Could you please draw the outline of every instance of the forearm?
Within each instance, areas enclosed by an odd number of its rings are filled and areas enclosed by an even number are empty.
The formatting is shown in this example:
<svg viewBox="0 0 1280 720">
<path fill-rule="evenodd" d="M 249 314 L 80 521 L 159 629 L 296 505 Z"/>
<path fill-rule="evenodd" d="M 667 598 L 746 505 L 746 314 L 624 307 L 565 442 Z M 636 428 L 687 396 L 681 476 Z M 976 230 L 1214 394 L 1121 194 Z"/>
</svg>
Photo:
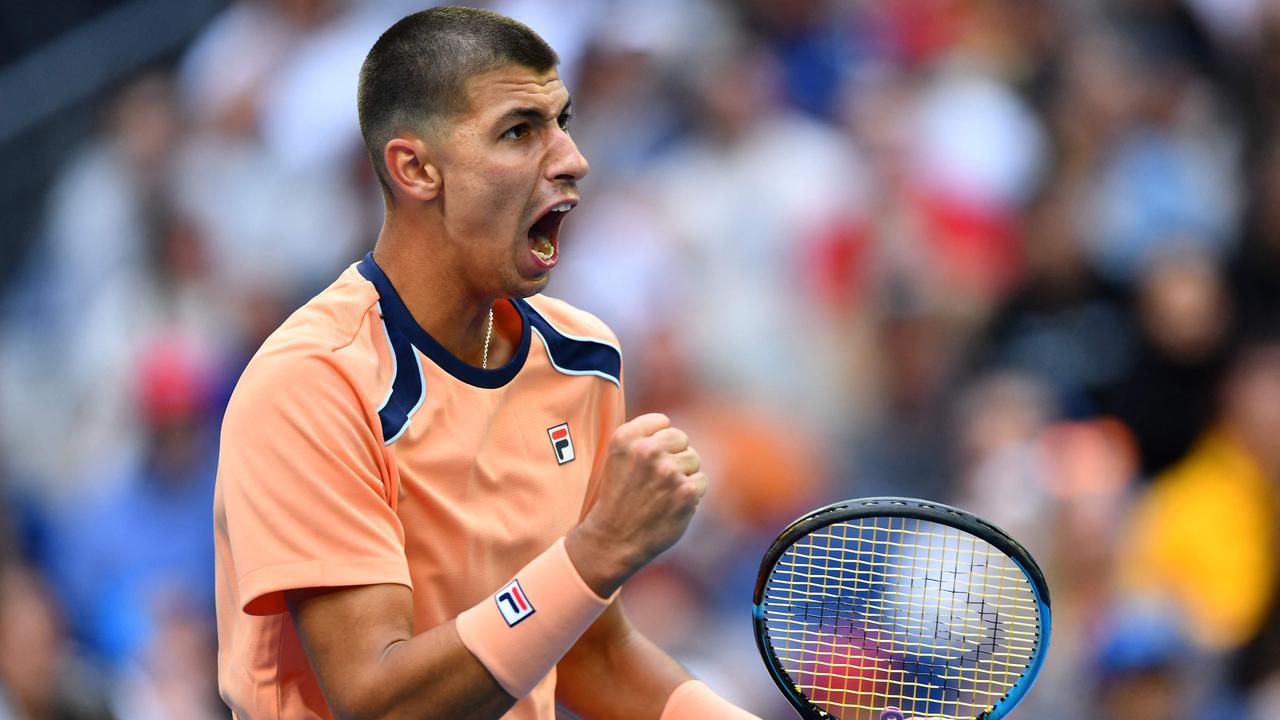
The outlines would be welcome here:
<svg viewBox="0 0 1280 720">
<path fill-rule="evenodd" d="M 360 627 L 360 605 L 368 606 L 364 611 L 375 612 L 382 592 L 392 588 L 358 588 L 325 592 L 304 591 L 289 594 L 290 609 L 303 630 L 303 642 L 335 717 L 350 720 L 439 717 L 479 720 L 500 718 L 515 702 L 460 640 L 454 620 L 414 636 L 407 625 L 389 633 L 353 633 L 350 627 Z M 329 619 L 341 605 L 344 621 L 342 627 L 328 627 Z"/>
<path fill-rule="evenodd" d="M 467 720 L 485 720 L 499 718 L 517 701 L 502 688 L 488 671 L 460 641 L 453 621 L 446 625 L 389 647 L 381 663 L 380 674 L 374 683 L 373 706 L 382 705 L 372 717 L 383 718 L 418 718 L 439 716 Z"/>
<path fill-rule="evenodd" d="M 638 720 L 658 720 L 667 700 L 677 687 L 691 679 L 689 673 L 668 655 L 631 626 L 619 609 L 611 608 L 558 665 L 557 699 L 575 713 L 584 718 L 634 718 Z"/>
<path fill-rule="evenodd" d="M 715 718 L 719 720 L 759 720 L 720 698 L 703 684 L 696 682 L 677 662 L 631 626 L 620 606 L 615 603 L 584 635 L 558 666 L 557 696 L 560 702 L 582 717 L 593 720 L 603 718 L 626 720 L 687 720 L 691 718 Z"/>
<path fill-rule="evenodd" d="M 516 701 L 532 692 L 610 604 L 582 581 L 560 541 L 523 567 L 511 581 L 450 622 L 413 636 L 412 594 L 407 586 L 391 585 L 289 592 L 285 595 L 305 648 L 330 706 L 339 717 L 362 718 L 435 717 L 464 718 L 496 718 Z"/>
<path fill-rule="evenodd" d="M 559 699 L 567 707 L 587 719 L 617 718 L 628 720 L 702 720 L 709 717 L 718 720 L 761 720 L 755 716 L 724 700 L 703 683 L 693 678 L 677 663 L 642 636 L 635 634 L 629 644 L 629 652 L 619 652 L 614 660 L 580 669 L 566 667 L 562 663 Z"/>
</svg>

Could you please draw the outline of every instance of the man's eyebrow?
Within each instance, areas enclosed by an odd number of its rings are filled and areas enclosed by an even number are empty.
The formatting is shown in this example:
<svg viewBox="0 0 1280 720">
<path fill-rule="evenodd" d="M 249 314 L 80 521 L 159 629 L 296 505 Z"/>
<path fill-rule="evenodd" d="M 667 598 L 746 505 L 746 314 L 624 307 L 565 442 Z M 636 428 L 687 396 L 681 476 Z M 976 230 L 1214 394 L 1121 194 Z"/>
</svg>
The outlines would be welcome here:
<svg viewBox="0 0 1280 720">
<path fill-rule="evenodd" d="M 519 119 L 531 122 L 548 122 L 553 121 L 571 112 L 572 104 L 571 97 L 555 116 L 547 116 L 538 108 L 526 106 L 513 108 L 504 113 L 498 120 L 496 124 L 500 124 Z"/>
</svg>

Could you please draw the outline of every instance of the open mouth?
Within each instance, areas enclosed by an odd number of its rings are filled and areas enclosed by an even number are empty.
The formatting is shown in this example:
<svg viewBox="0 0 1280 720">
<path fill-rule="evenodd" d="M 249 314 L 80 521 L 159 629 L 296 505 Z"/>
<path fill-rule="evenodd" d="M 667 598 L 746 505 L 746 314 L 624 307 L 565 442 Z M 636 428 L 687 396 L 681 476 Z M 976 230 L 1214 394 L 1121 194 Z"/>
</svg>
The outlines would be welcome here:
<svg viewBox="0 0 1280 720">
<path fill-rule="evenodd" d="M 573 203 L 563 202 L 551 208 L 534 222 L 528 232 L 529 243 L 531 252 L 540 264 L 546 267 L 554 265 L 558 251 L 558 237 L 561 224 L 566 214 L 573 208 Z"/>
</svg>

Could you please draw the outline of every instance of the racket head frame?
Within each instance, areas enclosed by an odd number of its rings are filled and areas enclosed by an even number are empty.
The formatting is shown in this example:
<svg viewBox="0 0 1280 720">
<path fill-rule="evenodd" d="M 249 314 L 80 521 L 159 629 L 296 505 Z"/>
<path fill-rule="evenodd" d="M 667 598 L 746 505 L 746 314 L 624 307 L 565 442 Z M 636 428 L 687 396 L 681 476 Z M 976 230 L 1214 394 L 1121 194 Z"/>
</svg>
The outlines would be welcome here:
<svg viewBox="0 0 1280 720">
<path fill-rule="evenodd" d="M 908 497 L 881 496 L 845 500 L 812 511 L 794 521 L 780 533 L 763 557 L 753 594 L 753 624 L 756 643 L 774 682 L 805 720 L 832 720 L 834 716 L 818 708 L 801 693 L 789 679 L 769 641 L 764 611 L 764 594 L 774 567 L 785 552 L 799 540 L 820 529 L 840 522 L 869 517 L 897 517 L 928 521 L 952 527 L 985 541 L 1009 557 L 1026 574 L 1039 607 L 1040 634 L 1035 653 L 1027 669 L 1008 692 L 989 710 L 974 720 L 1001 720 L 1021 701 L 1037 677 L 1047 654 L 1051 627 L 1050 596 L 1047 582 L 1037 563 L 1025 547 L 1002 529 L 968 512 L 945 504 Z"/>
</svg>

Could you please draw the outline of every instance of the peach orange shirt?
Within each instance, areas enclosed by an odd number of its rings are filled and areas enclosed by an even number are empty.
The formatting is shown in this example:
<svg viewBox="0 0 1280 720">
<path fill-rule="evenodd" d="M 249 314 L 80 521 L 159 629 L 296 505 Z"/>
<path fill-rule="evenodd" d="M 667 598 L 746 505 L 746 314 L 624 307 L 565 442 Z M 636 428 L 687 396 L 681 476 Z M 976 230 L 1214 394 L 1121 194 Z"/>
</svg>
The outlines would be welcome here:
<svg viewBox="0 0 1280 720">
<path fill-rule="evenodd" d="M 505 365 L 484 371 L 455 358 L 418 326 L 370 254 L 294 314 L 264 344 L 247 367 L 234 392 L 224 420 L 214 508 L 220 691 L 238 719 L 331 718 L 282 598 L 286 589 L 398 583 L 413 588 L 416 632 L 428 631 L 486 598 L 579 521 L 591 503 L 607 437 L 622 420 L 621 357 L 615 337 L 601 321 L 558 300 L 539 296 L 496 303 L 497 325 L 521 332 L 512 359 Z M 523 720 L 554 719 L 554 671 L 505 717 Z"/>
</svg>

